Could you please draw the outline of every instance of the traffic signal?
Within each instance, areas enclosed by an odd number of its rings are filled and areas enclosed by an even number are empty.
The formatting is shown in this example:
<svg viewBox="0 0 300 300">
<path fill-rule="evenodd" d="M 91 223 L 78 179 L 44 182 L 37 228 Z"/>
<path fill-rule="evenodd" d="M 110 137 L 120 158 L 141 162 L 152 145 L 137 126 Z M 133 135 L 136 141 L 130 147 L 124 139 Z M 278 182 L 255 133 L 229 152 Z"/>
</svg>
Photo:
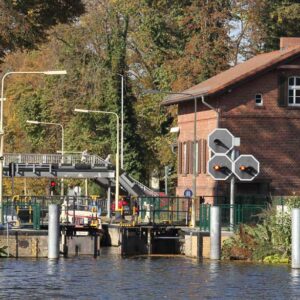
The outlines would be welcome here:
<svg viewBox="0 0 300 300">
<path fill-rule="evenodd" d="M 232 172 L 232 162 L 226 155 L 222 154 L 215 154 L 208 162 L 208 173 L 216 180 L 226 180 L 231 176 Z"/>
<path fill-rule="evenodd" d="M 223 166 L 219 164 L 217 164 L 213 166 L 213 169 L 216 171 L 222 172 L 226 172 L 227 166 Z"/>
<path fill-rule="evenodd" d="M 56 186 L 56 182 L 55 181 L 51 181 L 50 184 L 50 191 L 53 192 L 55 191 Z"/>
<path fill-rule="evenodd" d="M 15 170 L 16 172 L 15 168 L 15 164 L 12 162 L 10 162 L 9 164 L 9 168 L 8 172 L 9 170 L 9 175 L 10 177 L 14 177 L 15 175 Z"/>
<path fill-rule="evenodd" d="M 169 166 L 165 166 L 165 177 L 170 177 L 172 174 L 174 170 L 173 167 Z"/>
<path fill-rule="evenodd" d="M 253 155 L 241 155 L 235 160 L 234 165 L 234 172 L 238 179 L 242 181 L 251 181 L 259 174 L 260 168 L 260 164 L 257 160 Z"/>
<path fill-rule="evenodd" d="M 211 151 L 212 150 L 214 153 L 219 154 L 227 154 L 234 146 L 234 137 L 231 133 L 231 132 L 224 128 L 218 128 L 209 134 L 208 139 L 208 145 Z"/>
</svg>

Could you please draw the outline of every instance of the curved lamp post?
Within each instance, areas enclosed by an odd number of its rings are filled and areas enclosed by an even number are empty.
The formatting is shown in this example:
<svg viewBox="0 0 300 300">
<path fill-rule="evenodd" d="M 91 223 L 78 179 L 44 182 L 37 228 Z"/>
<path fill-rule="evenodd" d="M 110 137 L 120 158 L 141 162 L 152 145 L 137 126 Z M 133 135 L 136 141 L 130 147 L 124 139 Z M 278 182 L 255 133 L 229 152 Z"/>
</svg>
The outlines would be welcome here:
<svg viewBox="0 0 300 300">
<path fill-rule="evenodd" d="M 118 211 L 119 209 L 119 204 L 118 206 L 119 198 L 119 172 L 120 174 L 119 167 L 119 117 L 117 113 L 108 111 L 91 110 L 81 109 L 77 109 L 75 108 L 74 112 L 89 113 L 97 113 L 114 115 L 116 118 L 116 126 L 117 140 L 116 159 L 116 171 L 115 180 L 116 184 L 115 201 L 115 211 Z"/>
<path fill-rule="evenodd" d="M 56 70 L 52 71 L 14 71 L 5 73 L 2 78 L 1 83 L 1 92 L 0 103 L 1 101 L 0 110 L 1 108 L 0 115 L 0 133 L 1 137 L 0 146 L 0 224 L 3 223 L 3 215 L 2 211 L 3 197 L 3 163 L 4 141 L 4 128 L 3 123 L 4 99 L 5 101 L 4 94 L 4 81 L 7 76 L 17 74 L 32 74 L 53 75 L 63 75 L 67 74 L 67 70 Z"/>
<path fill-rule="evenodd" d="M 195 202 L 197 190 L 196 182 L 197 176 L 197 171 L 196 173 L 197 165 L 197 161 L 196 154 L 197 148 L 196 144 L 197 140 L 197 97 L 194 95 L 189 93 L 179 92 L 172 92 L 156 90 L 144 90 L 143 93 L 146 94 L 156 94 L 177 95 L 183 95 L 188 96 L 194 99 L 194 120 L 193 141 L 194 145 L 193 166 L 193 184 L 192 188 L 193 194 L 192 203 L 191 224 L 192 227 L 195 227 L 196 221 L 196 211 Z M 202 94 L 201 98 L 203 99 L 204 96 Z"/>
<path fill-rule="evenodd" d="M 61 143 L 61 150 L 62 156 L 61 163 L 65 162 L 64 161 L 64 128 L 62 124 L 58 123 L 49 122 L 45 122 L 33 120 L 28 120 L 25 122 L 29 124 L 33 124 L 38 125 L 38 124 L 47 125 L 52 125 L 61 127 L 62 133 L 61 138 L 62 136 Z M 64 181 L 62 177 L 61 179 L 61 194 L 63 197 L 64 193 Z"/>
</svg>

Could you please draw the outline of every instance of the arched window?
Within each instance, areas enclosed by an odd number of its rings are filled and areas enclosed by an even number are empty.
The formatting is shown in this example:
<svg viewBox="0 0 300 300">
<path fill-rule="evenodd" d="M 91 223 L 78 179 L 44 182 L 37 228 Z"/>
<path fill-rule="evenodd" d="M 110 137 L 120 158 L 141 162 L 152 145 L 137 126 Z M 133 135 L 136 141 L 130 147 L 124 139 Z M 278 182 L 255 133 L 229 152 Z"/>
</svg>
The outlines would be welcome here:
<svg viewBox="0 0 300 300">
<path fill-rule="evenodd" d="M 288 78 L 288 104 L 291 106 L 300 106 L 300 77 L 293 76 Z"/>
</svg>

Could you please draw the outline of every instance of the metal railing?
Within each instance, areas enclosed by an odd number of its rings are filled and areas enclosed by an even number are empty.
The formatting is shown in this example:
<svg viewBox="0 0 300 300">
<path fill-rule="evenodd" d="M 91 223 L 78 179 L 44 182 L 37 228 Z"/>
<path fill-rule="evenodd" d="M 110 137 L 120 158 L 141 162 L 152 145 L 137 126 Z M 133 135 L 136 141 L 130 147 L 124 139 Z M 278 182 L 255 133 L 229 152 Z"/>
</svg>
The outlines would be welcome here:
<svg viewBox="0 0 300 300">
<path fill-rule="evenodd" d="M 19 227 L 21 226 L 27 228 L 32 228 L 37 230 L 40 229 L 41 221 L 40 223 L 41 217 L 41 211 L 39 203 L 33 204 L 24 202 L 16 203 L 10 202 L 12 203 L 7 203 L 3 204 L 3 209 L 1 210 L 4 223 L 7 223 L 14 227 Z"/>
<path fill-rule="evenodd" d="M 83 225 L 89 225 L 90 219 L 92 209 L 96 208 L 93 215 L 98 217 L 101 213 L 101 209 L 99 204 L 100 198 L 96 197 L 88 198 L 90 197 L 56 196 L 18 196 L 11 197 L 3 197 L 3 221 L 11 223 L 17 223 L 21 227 L 31 227 L 35 229 L 40 229 L 41 226 L 48 226 L 48 208 L 49 204 L 56 204 L 60 206 L 60 223 L 70 225 L 80 225 L 78 221 L 84 221 L 84 217 L 88 219 L 88 223 Z M 78 218 L 78 212 L 88 212 L 86 216 L 82 214 Z"/>
<path fill-rule="evenodd" d="M 138 197 L 138 208 L 139 212 L 138 223 L 142 225 L 166 225 L 187 226 L 189 225 L 191 212 L 191 202 L 190 198 L 178 197 Z"/>
<path fill-rule="evenodd" d="M 127 175 L 129 179 L 139 186 L 144 192 L 149 194 L 150 195 L 154 197 L 158 197 L 159 195 L 159 193 L 154 191 L 137 180 L 132 177 L 128 175 Z"/>
<path fill-rule="evenodd" d="M 94 166 L 108 167 L 111 164 L 100 157 L 96 155 L 87 155 L 83 156 L 79 154 L 64 154 L 63 156 L 60 154 L 26 154 L 8 153 L 4 155 L 4 165 L 6 166 L 12 162 L 20 164 L 61 164 L 63 161 L 63 164 L 75 165 L 76 164 L 82 163 Z"/>
<path fill-rule="evenodd" d="M 217 205 L 221 211 L 221 226 L 223 230 L 228 230 L 233 227 L 237 226 L 241 224 L 249 224 L 254 225 L 260 222 L 260 215 L 263 211 L 267 209 L 268 205 L 267 202 L 263 204 L 237 204 L 233 205 L 227 204 L 221 204 Z M 201 231 L 210 231 L 210 209 L 211 205 L 207 204 L 201 204 L 199 208 L 199 219 L 197 223 Z M 234 215 L 234 224 L 230 224 L 230 211 L 233 207 Z"/>
</svg>

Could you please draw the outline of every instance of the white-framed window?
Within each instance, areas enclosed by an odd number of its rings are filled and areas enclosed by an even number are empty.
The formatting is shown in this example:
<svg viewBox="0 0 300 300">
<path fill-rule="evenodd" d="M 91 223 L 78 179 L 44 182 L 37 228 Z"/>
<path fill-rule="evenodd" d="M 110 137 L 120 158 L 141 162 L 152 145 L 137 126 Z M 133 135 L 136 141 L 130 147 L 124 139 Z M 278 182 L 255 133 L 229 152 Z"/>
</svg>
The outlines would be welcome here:
<svg viewBox="0 0 300 300">
<path fill-rule="evenodd" d="M 262 94 L 259 93 L 255 95 L 255 105 L 258 106 L 263 106 L 263 98 Z"/>
<path fill-rule="evenodd" d="M 288 78 L 288 105 L 291 106 L 300 106 L 300 77 L 296 76 L 294 76 Z"/>
</svg>

